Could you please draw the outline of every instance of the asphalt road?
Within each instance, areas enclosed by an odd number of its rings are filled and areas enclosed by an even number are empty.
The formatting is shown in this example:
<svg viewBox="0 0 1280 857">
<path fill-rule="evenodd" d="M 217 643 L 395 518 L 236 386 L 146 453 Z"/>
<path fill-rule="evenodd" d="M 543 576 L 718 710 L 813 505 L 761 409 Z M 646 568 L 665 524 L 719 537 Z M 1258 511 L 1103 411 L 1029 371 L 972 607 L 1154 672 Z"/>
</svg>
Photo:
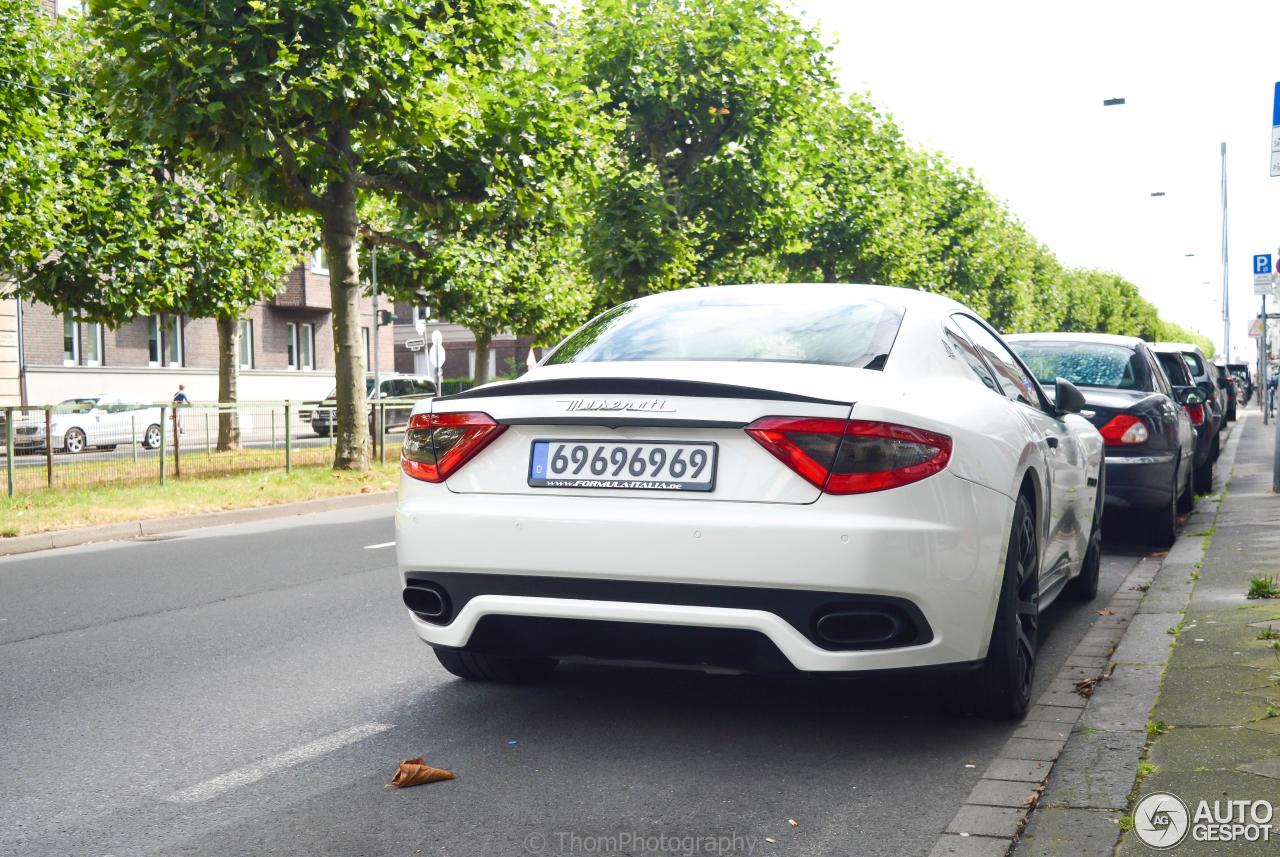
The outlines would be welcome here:
<svg viewBox="0 0 1280 857">
<path fill-rule="evenodd" d="M 595 836 L 676 837 L 622 848 L 623 853 L 683 853 L 846 855 L 924 856 L 1014 725 L 967 719 L 943 712 L 919 680 L 787 681 L 675 671 L 566 665 L 544 686 L 498 687 L 464 683 L 446 674 L 411 632 L 399 600 L 389 508 L 377 508 L 196 532 L 181 537 L 58 550 L 0 562 L 0 855 L 466 855 L 610 853 Z M 1095 618 L 1094 606 L 1059 601 L 1047 614 L 1039 675 L 1046 682 Z M 457 780 L 400 791 L 383 789 L 400 760 L 419 755 L 458 774 Z M 1121 551 L 1103 562 L 1102 604 L 1134 563 L 1137 551 Z M 739 837 L 715 853 L 701 837 Z"/>
</svg>

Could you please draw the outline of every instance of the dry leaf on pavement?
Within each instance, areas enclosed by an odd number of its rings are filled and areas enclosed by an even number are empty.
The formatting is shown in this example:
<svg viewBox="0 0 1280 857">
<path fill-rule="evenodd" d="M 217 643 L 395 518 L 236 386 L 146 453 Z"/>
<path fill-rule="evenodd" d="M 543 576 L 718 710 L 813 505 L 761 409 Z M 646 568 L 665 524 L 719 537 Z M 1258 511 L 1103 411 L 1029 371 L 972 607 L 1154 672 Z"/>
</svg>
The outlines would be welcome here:
<svg viewBox="0 0 1280 857">
<path fill-rule="evenodd" d="M 1090 697 L 1094 690 L 1098 679 L 1092 677 L 1079 680 L 1074 683 L 1075 692 L 1086 698 Z"/>
<path fill-rule="evenodd" d="M 1096 611 L 1097 615 L 1102 616 L 1110 616 L 1115 615 L 1115 611 L 1105 607 Z"/>
<path fill-rule="evenodd" d="M 417 785 L 453 779 L 455 775 L 450 771 L 432 767 L 426 764 L 421 756 L 401 762 L 390 785 L 397 788 L 405 788 Z"/>
</svg>

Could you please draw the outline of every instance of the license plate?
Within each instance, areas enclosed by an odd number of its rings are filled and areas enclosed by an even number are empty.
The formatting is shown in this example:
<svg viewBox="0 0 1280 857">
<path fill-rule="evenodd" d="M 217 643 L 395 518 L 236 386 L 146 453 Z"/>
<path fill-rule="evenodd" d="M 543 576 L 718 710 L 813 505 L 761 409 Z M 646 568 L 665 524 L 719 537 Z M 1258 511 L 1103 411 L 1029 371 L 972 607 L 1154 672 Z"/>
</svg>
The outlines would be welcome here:
<svg viewBox="0 0 1280 857">
<path fill-rule="evenodd" d="M 714 491 L 717 446 L 713 443 L 569 440 L 536 440 L 532 443 L 528 484 L 532 487 L 660 490 L 669 491 Z"/>
</svg>

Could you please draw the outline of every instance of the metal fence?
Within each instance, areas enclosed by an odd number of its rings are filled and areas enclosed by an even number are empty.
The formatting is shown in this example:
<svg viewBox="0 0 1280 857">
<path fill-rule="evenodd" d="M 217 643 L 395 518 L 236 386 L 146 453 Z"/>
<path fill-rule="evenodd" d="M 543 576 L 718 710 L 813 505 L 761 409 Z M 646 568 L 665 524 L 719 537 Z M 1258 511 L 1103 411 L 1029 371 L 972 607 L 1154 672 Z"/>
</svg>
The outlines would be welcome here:
<svg viewBox="0 0 1280 857">
<path fill-rule="evenodd" d="M 282 401 L 229 403 L 141 404 L 93 399 L 50 406 L 8 407 L 0 410 L 0 458 L 3 462 L 8 496 L 58 487 L 82 487 L 210 476 L 253 470 L 290 470 L 294 467 L 331 464 L 336 423 L 334 403 Z M 397 458 L 405 426 L 417 399 L 388 399 L 370 404 L 368 416 L 377 461 Z M 219 440 L 235 426 L 240 440 L 232 449 Z"/>
</svg>

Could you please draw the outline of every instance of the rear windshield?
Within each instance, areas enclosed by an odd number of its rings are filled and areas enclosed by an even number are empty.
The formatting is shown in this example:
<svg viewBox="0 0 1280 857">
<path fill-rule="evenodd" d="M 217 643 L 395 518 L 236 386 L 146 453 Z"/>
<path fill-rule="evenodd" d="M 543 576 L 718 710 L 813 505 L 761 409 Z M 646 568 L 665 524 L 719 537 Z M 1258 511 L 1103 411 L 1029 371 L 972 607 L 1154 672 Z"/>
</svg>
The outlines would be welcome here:
<svg viewBox="0 0 1280 857">
<path fill-rule="evenodd" d="M 1146 390 L 1150 389 L 1143 361 L 1135 351 L 1124 346 L 1085 342 L 1015 341 L 1010 343 L 1014 347 L 1040 383 L 1052 385 L 1056 377 L 1061 377 L 1078 386 Z"/>
<path fill-rule="evenodd" d="M 793 300 L 784 287 L 768 295 L 709 287 L 658 300 L 642 300 L 618 306 L 597 317 L 566 339 L 545 361 L 550 365 L 586 362 L 675 361 L 715 361 L 808 363 L 882 370 L 903 317 L 903 308 L 849 292 L 848 296 L 796 294 Z"/>
</svg>

